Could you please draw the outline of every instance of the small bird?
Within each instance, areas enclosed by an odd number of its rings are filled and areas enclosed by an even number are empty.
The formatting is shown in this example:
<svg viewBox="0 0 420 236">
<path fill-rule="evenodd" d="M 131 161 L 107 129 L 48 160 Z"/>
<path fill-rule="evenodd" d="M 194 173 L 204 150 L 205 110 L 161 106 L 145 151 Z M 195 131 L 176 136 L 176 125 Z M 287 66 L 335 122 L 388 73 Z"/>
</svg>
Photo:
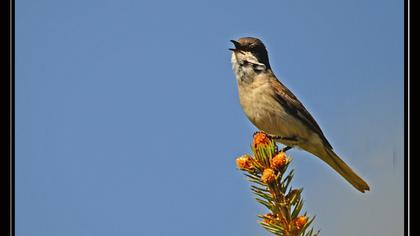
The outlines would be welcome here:
<svg viewBox="0 0 420 236">
<path fill-rule="evenodd" d="M 293 93 L 277 79 L 272 70 L 269 62 L 268 53 L 265 46 L 261 40 L 251 37 L 243 37 L 236 41 L 231 40 L 235 47 L 228 49 L 232 51 L 231 60 L 236 77 L 238 88 L 240 103 L 248 119 L 259 129 L 270 135 L 275 140 L 287 146 L 285 150 L 295 147 L 300 148 L 318 157 L 330 166 L 352 185 L 361 192 L 369 190 L 368 184 L 360 177 L 334 152 L 332 147 L 324 135 L 321 129 L 315 120 Z"/>
</svg>

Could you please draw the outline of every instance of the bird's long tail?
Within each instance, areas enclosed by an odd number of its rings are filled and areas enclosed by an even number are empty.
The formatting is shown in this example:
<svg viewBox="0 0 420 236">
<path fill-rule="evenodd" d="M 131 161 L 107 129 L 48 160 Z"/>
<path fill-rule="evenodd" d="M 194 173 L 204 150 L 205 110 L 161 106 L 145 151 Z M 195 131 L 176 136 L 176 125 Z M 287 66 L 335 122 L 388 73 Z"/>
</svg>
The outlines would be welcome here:
<svg viewBox="0 0 420 236">
<path fill-rule="evenodd" d="M 314 154 L 320 158 L 335 170 L 352 185 L 361 192 L 363 193 L 366 191 L 370 190 L 368 184 L 351 169 L 333 150 L 326 147 L 324 147 L 324 149 L 322 153 L 318 152 L 312 154 Z"/>
</svg>

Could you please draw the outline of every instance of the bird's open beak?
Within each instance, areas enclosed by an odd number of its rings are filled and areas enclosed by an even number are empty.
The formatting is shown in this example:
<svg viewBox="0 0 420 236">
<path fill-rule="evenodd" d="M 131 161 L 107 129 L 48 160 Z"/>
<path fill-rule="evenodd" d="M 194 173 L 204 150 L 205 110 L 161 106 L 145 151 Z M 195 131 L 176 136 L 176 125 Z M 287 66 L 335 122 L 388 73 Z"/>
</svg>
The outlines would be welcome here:
<svg viewBox="0 0 420 236">
<path fill-rule="evenodd" d="M 234 44 L 235 48 L 230 48 L 228 49 L 235 52 L 239 51 L 240 47 L 241 47 L 240 43 L 234 40 L 229 40 Z"/>
</svg>

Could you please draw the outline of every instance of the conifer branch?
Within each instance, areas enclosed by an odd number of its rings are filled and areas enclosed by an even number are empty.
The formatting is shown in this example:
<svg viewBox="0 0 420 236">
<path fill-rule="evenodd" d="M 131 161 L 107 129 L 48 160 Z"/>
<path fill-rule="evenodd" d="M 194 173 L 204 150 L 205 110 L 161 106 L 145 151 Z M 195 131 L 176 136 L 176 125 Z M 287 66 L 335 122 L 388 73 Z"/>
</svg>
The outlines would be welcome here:
<svg viewBox="0 0 420 236">
<path fill-rule="evenodd" d="M 315 232 L 312 226 L 309 230 L 309 226 L 313 223 L 315 217 L 309 217 L 306 212 L 302 215 L 303 200 L 301 197 L 302 189 L 292 188 L 291 184 L 295 170 L 287 170 L 292 159 L 285 154 L 282 150 L 279 151 L 275 142 L 268 135 L 263 132 L 256 132 L 254 136 L 251 148 L 254 156 L 244 155 L 236 159 L 237 166 L 240 170 L 244 171 L 247 178 L 251 183 L 251 190 L 256 196 L 257 201 L 268 209 L 269 213 L 257 216 L 262 219 L 259 223 L 268 231 L 275 235 L 282 236 L 314 236 L 319 234 L 319 231 Z"/>
</svg>

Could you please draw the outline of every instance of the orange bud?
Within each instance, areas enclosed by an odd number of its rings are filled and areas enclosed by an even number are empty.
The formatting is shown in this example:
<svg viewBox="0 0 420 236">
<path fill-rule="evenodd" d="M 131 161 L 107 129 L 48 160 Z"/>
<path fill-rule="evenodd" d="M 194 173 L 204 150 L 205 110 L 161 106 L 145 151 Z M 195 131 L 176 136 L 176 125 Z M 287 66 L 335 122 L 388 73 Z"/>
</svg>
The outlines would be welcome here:
<svg viewBox="0 0 420 236">
<path fill-rule="evenodd" d="M 302 229 L 305 225 L 307 222 L 307 217 L 303 216 L 299 216 L 294 220 L 294 224 L 297 229 Z"/>
<path fill-rule="evenodd" d="M 270 144 L 270 139 L 267 134 L 266 134 L 263 132 L 258 132 L 254 135 L 253 142 L 253 147 L 256 148 L 260 147 L 261 146 L 266 146 Z"/>
<path fill-rule="evenodd" d="M 243 170 L 247 170 L 251 168 L 252 168 L 252 161 L 250 156 L 248 155 L 244 155 L 236 159 L 236 164 L 238 168 Z"/>
<path fill-rule="evenodd" d="M 273 183 L 276 179 L 276 175 L 274 171 L 275 170 L 273 170 L 269 168 L 268 168 L 264 170 L 262 176 L 261 175 L 261 180 L 265 183 L 269 184 Z"/>
<path fill-rule="evenodd" d="M 271 163 L 271 168 L 278 170 L 285 166 L 287 163 L 287 158 L 285 153 L 283 152 L 279 152 L 272 158 Z"/>
</svg>

